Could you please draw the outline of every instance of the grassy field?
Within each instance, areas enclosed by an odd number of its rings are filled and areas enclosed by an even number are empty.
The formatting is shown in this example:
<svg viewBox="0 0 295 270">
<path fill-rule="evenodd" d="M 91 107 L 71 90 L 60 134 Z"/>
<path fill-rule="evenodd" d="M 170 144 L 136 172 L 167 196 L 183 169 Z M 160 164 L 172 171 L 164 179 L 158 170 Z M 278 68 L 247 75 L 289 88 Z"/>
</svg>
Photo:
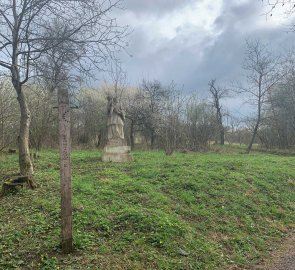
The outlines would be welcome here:
<svg viewBox="0 0 295 270">
<path fill-rule="evenodd" d="M 59 172 L 57 151 L 43 151 L 40 159 L 35 161 L 35 177 L 40 187 L 33 191 L 24 189 L 16 194 L 5 197 L 0 202 L 0 269 L 150 269 L 253 269 L 286 234 L 295 229 L 295 157 L 274 155 L 260 153 L 245 155 L 228 151 L 224 153 L 178 153 L 167 157 L 161 152 L 134 152 L 135 161 L 129 164 L 102 163 L 98 151 L 74 151 L 72 155 L 73 163 L 73 188 L 75 251 L 74 255 L 64 256 L 60 255 L 59 238 Z M 0 157 L 0 180 L 17 172 L 17 155 L 7 155 Z"/>
</svg>

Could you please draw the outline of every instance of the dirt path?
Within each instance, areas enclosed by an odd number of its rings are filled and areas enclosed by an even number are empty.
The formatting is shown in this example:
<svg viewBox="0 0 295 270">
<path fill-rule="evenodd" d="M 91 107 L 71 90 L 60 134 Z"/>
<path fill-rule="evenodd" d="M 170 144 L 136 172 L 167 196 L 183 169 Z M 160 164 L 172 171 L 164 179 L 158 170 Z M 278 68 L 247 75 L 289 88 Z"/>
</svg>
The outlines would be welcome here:
<svg viewBox="0 0 295 270">
<path fill-rule="evenodd" d="M 269 259 L 266 259 L 264 264 L 255 269 L 268 270 L 295 270 L 295 233 L 293 233 L 293 234 L 286 238 L 286 239 L 279 247 L 274 250 Z"/>
</svg>

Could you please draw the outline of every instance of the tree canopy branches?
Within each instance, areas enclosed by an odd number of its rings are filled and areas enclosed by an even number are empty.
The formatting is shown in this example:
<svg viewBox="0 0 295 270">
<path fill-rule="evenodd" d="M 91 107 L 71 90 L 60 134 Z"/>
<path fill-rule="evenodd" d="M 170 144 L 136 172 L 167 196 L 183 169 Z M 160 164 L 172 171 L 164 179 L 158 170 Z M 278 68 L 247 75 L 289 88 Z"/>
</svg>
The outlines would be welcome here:
<svg viewBox="0 0 295 270">
<path fill-rule="evenodd" d="M 102 65 L 109 59 L 114 59 L 116 52 L 126 46 L 125 37 L 127 33 L 127 27 L 120 27 L 111 13 L 115 8 L 120 8 L 120 0 L 14 0 L 2 0 L 0 4 L 0 25 L 1 29 L 0 40 L 0 71 L 6 70 L 6 73 L 10 75 L 13 86 L 16 92 L 21 111 L 21 116 L 19 140 L 21 174 L 29 174 L 33 172 L 29 154 L 29 141 L 30 111 L 25 97 L 22 91 L 24 85 L 32 78 L 45 73 L 46 64 L 49 58 L 57 72 L 68 75 L 68 70 L 72 68 L 83 74 L 102 69 Z M 59 75 L 59 81 L 63 75 Z"/>
</svg>

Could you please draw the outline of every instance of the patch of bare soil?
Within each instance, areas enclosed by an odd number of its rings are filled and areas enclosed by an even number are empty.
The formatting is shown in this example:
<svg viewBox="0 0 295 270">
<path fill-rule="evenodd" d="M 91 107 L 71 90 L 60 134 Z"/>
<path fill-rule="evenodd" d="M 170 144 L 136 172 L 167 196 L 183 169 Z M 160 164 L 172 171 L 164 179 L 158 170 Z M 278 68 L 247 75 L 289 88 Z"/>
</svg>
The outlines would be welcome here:
<svg viewBox="0 0 295 270">
<path fill-rule="evenodd" d="M 295 233 L 293 233 L 286 238 L 278 248 L 274 249 L 270 257 L 265 259 L 265 261 L 266 261 L 255 269 L 268 270 L 295 270 Z"/>
</svg>

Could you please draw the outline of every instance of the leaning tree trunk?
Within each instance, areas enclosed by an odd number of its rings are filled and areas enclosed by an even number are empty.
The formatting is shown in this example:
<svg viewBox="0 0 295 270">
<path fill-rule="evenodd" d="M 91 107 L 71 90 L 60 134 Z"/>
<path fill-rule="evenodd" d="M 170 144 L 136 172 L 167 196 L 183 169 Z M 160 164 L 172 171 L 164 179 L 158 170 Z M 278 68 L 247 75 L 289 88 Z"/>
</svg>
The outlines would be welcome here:
<svg viewBox="0 0 295 270">
<path fill-rule="evenodd" d="M 257 134 L 259 123 L 257 122 L 254 129 L 251 140 L 246 151 L 247 154 L 249 154 L 252 149 L 253 144 Z"/>
<path fill-rule="evenodd" d="M 247 154 L 249 154 L 252 149 L 253 144 L 257 134 L 258 128 L 260 124 L 261 118 L 261 96 L 259 96 L 258 102 L 258 106 L 257 119 L 254 129 L 251 140 L 246 151 Z M 259 85 L 259 93 L 261 93 L 261 78 L 260 76 Z"/>
<path fill-rule="evenodd" d="M 20 115 L 21 113 L 20 122 L 20 126 L 18 140 L 19 154 L 19 158 L 20 174 L 25 176 L 29 176 L 33 174 L 33 165 L 30 157 L 29 144 L 29 130 L 31 118 L 30 112 L 26 100 L 25 96 L 21 90 L 19 90 L 18 92 L 17 90 L 18 95 L 17 97 L 20 107 Z"/>
</svg>

